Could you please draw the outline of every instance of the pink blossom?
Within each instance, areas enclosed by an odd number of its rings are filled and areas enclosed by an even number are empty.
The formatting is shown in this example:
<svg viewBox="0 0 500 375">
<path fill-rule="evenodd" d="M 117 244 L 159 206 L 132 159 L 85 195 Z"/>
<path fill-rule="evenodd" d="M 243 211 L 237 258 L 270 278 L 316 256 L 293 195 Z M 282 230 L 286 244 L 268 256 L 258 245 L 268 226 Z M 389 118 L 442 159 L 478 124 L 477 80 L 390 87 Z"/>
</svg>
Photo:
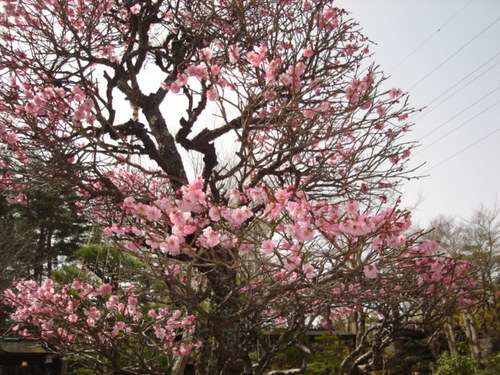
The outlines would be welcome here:
<svg viewBox="0 0 500 375">
<path fill-rule="evenodd" d="M 177 264 L 173 264 L 175 265 L 169 265 L 165 271 L 166 274 L 169 275 L 177 275 L 180 273 L 181 269 L 181 267 Z"/>
<path fill-rule="evenodd" d="M 315 277 L 315 270 L 313 266 L 312 266 L 310 262 L 308 262 L 303 265 L 303 271 L 306 277 L 306 278 L 311 279 Z"/>
<path fill-rule="evenodd" d="M 257 188 L 249 189 L 248 194 L 251 200 L 255 202 L 256 203 L 261 203 L 266 199 L 267 195 L 264 189 L 260 187 L 255 187 Z"/>
<path fill-rule="evenodd" d="M 182 86 L 176 81 L 177 82 L 173 82 L 169 87 L 170 91 L 173 93 L 179 93 Z M 162 87 L 163 89 L 163 86 Z"/>
<path fill-rule="evenodd" d="M 123 203 L 124 207 L 132 208 L 133 207 L 136 205 L 136 202 L 134 198 L 132 197 L 128 197 L 124 199 Z"/>
<path fill-rule="evenodd" d="M 209 87 L 211 88 L 207 90 L 207 96 L 208 100 L 213 101 L 219 98 L 219 96 L 215 87 L 216 86 L 212 86 L 213 87 Z"/>
<path fill-rule="evenodd" d="M 285 203 L 291 198 L 292 194 L 292 193 L 287 191 L 284 189 L 278 189 L 274 194 L 275 199 L 280 203 Z"/>
<path fill-rule="evenodd" d="M 209 48 L 204 48 L 200 50 L 199 53 L 200 58 L 204 60 L 209 61 L 212 59 L 213 55 L 213 53 L 211 49 Z"/>
<path fill-rule="evenodd" d="M 234 45 L 230 45 L 229 48 L 229 59 L 231 63 L 236 63 L 240 58 L 240 53 L 241 49 L 238 46 Z"/>
<path fill-rule="evenodd" d="M 266 254 L 272 254 L 274 251 L 275 247 L 275 243 L 271 240 L 266 240 L 262 242 L 261 247 L 262 251 Z"/>
<path fill-rule="evenodd" d="M 215 207 L 216 206 L 211 206 L 209 210 L 209 215 L 210 219 L 214 221 L 215 222 L 220 220 L 221 218 L 221 217 L 220 213 L 219 208 Z"/>
<path fill-rule="evenodd" d="M 301 258 L 297 256 L 290 256 L 284 259 L 284 266 L 287 271 L 292 271 L 296 269 L 298 265 L 300 265 L 301 262 Z"/>
<path fill-rule="evenodd" d="M 248 207 L 244 206 L 243 207 L 237 208 L 232 211 L 230 218 L 233 225 L 237 226 L 241 226 L 243 222 L 253 216 L 252 212 Z"/>
<path fill-rule="evenodd" d="M 266 84 L 269 85 L 273 84 L 276 80 L 276 75 L 278 71 L 281 61 L 278 59 L 273 59 L 272 61 L 268 63 L 265 69 L 266 75 Z"/>
<path fill-rule="evenodd" d="M 68 321 L 72 323 L 74 323 L 78 321 L 78 315 L 74 314 L 72 314 L 68 316 Z"/>
<path fill-rule="evenodd" d="M 130 8 L 130 12 L 135 15 L 138 14 L 141 8 L 142 7 L 138 4 L 135 5 Z"/>
<path fill-rule="evenodd" d="M 240 247 L 239 245 L 239 251 L 245 254 L 252 250 L 254 247 L 253 243 L 245 242 L 244 243 L 241 243 Z"/>
<path fill-rule="evenodd" d="M 304 117 L 309 119 L 313 118 L 316 112 L 315 110 L 310 108 L 307 108 L 303 110 L 302 113 Z"/>
<path fill-rule="evenodd" d="M 183 235 L 189 235 L 195 233 L 197 229 L 198 229 L 196 225 L 187 224 L 182 226 L 182 231 Z"/>
<path fill-rule="evenodd" d="M 113 288 L 111 284 L 107 283 L 105 283 L 95 290 L 95 294 L 97 295 L 101 295 L 111 293 Z"/>
<path fill-rule="evenodd" d="M 262 43 L 257 49 L 258 54 L 262 56 L 266 56 L 265 55 L 268 51 L 268 49 L 265 43 Z"/>
<path fill-rule="evenodd" d="M 359 207 L 357 203 L 351 200 L 352 201 L 347 202 L 344 207 L 347 214 L 352 217 L 357 215 L 359 210 Z"/>
<path fill-rule="evenodd" d="M 96 320 L 100 319 L 101 315 L 101 313 L 95 306 L 91 306 L 89 309 L 85 309 L 84 312 L 86 316 L 95 321 Z"/>
<path fill-rule="evenodd" d="M 85 93 L 77 86 L 73 86 L 72 91 L 73 97 L 76 101 L 81 102 L 83 102 L 86 97 Z"/>
<path fill-rule="evenodd" d="M 19 194 L 13 197 L 7 197 L 6 199 L 8 203 L 13 204 L 20 204 L 24 205 L 27 204 L 27 196 L 23 193 L 19 193 Z"/>
<path fill-rule="evenodd" d="M 303 58 L 309 58 L 313 56 L 314 54 L 312 48 L 308 47 L 306 48 L 304 48 L 301 53 Z"/>
<path fill-rule="evenodd" d="M 364 266 L 363 270 L 366 278 L 371 279 L 373 279 L 377 277 L 378 273 L 377 267 L 374 265 L 368 265 Z"/>
<path fill-rule="evenodd" d="M 173 254 L 178 254 L 180 251 L 180 247 L 181 243 L 180 238 L 174 235 L 170 235 L 165 241 L 161 243 L 160 248 L 163 251 Z"/>
<path fill-rule="evenodd" d="M 145 215 L 148 221 L 157 221 L 162 217 L 162 213 L 161 212 L 157 207 L 151 206 L 147 206 L 146 208 Z"/>
<path fill-rule="evenodd" d="M 210 72 L 214 75 L 219 75 L 221 71 L 221 68 L 217 65 L 214 65 L 210 66 Z"/>
<path fill-rule="evenodd" d="M 252 66 L 257 67 L 262 63 L 264 59 L 263 56 L 262 56 L 257 53 L 253 51 L 249 51 L 246 56 L 248 61 L 250 62 Z"/>
<path fill-rule="evenodd" d="M 403 92 L 399 89 L 394 88 L 389 91 L 389 95 L 391 98 L 395 98 L 401 95 L 402 93 Z"/>
<path fill-rule="evenodd" d="M 310 223 L 301 221 L 301 222 L 296 223 L 293 227 L 293 235 L 298 241 L 302 242 L 306 242 L 312 240 L 314 236 L 314 230 L 311 226 Z"/>
<path fill-rule="evenodd" d="M 219 244 L 220 242 L 220 234 L 216 231 L 214 231 L 212 227 L 208 227 L 203 230 L 203 234 L 199 238 L 201 243 L 206 247 L 213 247 Z"/>
</svg>

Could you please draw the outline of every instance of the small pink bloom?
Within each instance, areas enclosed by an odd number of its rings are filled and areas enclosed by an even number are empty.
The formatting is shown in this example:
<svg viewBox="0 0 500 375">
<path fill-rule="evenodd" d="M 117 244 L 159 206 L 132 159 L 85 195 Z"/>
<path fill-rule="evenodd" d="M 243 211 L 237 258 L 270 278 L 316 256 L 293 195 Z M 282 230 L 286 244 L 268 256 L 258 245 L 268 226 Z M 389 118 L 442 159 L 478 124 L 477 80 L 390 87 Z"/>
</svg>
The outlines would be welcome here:
<svg viewBox="0 0 500 375">
<path fill-rule="evenodd" d="M 292 271 L 297 268 L 298 264 L 299 266 L 301 262 L 301 258 L 297 256 L 290 256 L 284 260 L 284 266 L 287 271 Z"/>
<path fill-rule="evenodd" d="M 365 277 L 369 279 L 373 279 L 377 277 L 378 273 L 377 267 L 374 265 L 368 265 L 364 266 L 364 271 Z"/>
<path fill-rule="evenodd" d="M 253 245 L 252 243 L 242 243 L 239 247 L 239 251 L 240 251 L 245 254 L 252 250 L 254 246 Z"/>
<path fill-rule="evenodd" d="M 183 226 L 182 231 L 184 235 L 188 235 L 192 234 L 197 231 L 197 227 L 196 225 L 192 225 L 188 224 Z"/>
<path fill-rule="evenodd" d="M 261 247 L 262 251 L 266 254 L 271 254 L 274 252 L 275 246 L 274 242 L 271 240 L 266 240 L 262 242 Z"/>
<path fill-rule="evenodd" d="M 221 68 L 217 65 L 212 65 L 211 67 L 210 65 L 210 70 L 213 75 L 219 75 L 221 71 Z"/>
<path fill-rule="evenodd" d="M 162 217 L 162 213 L 161 212 L 157 207 L 153 206 L 147 206 L 146 208 L 145 215 L 147 219 L 147 220 L 152 222 L 157 221 Z"/>
<path fill-rule="evenodd" d="M 208 100 L 213 101 L 219 98 L 217 91 L 213 85 L 208 91 L 207 89 L 207 96 Z"/>
<path fill-rule="evenodd" d="M 302 50 L 302 57 L 307 58 L 309 58 L 313 56 L 314 54 L 313 50 L 311 49 L 313 48 L 308 47 Z"/>
<path fill-rule="evenodd" d="M 313 266 L 309 262 L 305 264 L 304 263 L 303 269 L 304 275 L 305 273 L 306 278 L 311 279 L 315 277 L 315 271 Z"/>
<path fill-rule="evenodd" d="M 313 239 L 314 235 L 314 229 L 312 228 L 310 223 L 301 221 L 301 222 L 296 223 L 293 227 L 293 235 L 298 241 L 303 242 L 309 241 Z"/>
<path fill-rule="evenodd" d="M 201 59 L 208 61 L 212 59 L 213 55 L 213 53 L 211 49 L 209 48 L 204 48 L 200 50 L 199 55 Z"/>
<path fill-rule="evenodd" d="M 243 207 L 234 209 L 231 214 L 232 224 L 236 226 L 240 226 L 244 223 L 243 222 L 250 218 L 253 214 L 251 210 L 248 207 L 244 206 Z"/>
<path fill-rule="evenodd" d="M 349 216 L 355 216 L 358 214 L 359 208 L 357 203 L 351 200 L 352 201 L 347 202 L 344 207 L 346 212 Z"/>
<path fill-rule="evenodd" d="M 391 98 L 395 98 L 401 95 L 402 93 L 403 92 L 399 89 L 394 88 L 389 91 L 389 94 Z"/>
<path fill-rule="evenodd" d="M 302 113 L 305 118 L 312 119 L 314 116 L 316 111 L 310 108 L 307 108 L 303 110 Z"/>
<path fill-rule="evenodd" d="M 162 244 L 161 242 L 160 249 L 163 251 L 165 251 L 172 254 L 178 254 L 180 251 L 180 246 L 181 242 L 177 236 L 173 235 L 170 235 Z"/>
<path fill-rule="evenodd" d="M 240 58 L 240 53 L 241 49 L 238 46 L 234 45 L 230 45 L 229 48 L 229 59 L 231 63 L 236 63 Z"/>
<path fill-rule="evenodd" d="M 214 206 L 211 206 L 209 210 L 209 216 L 212 221 L 219 221 L 221 218 L 220 212 L 218 208 Z"/>
<path fill-rule="evenodd" d="M 72 314 L 68 316 L 68 321 L 72 323 L 73 323 L 77 322 L 78 318 L 79 317 L 75 314 Z"/>
<path fill-rule="evenodd" d="M 173 82 L 170 86 L 170 91 L 173 93 L 179 93 L 182 86 L 183 85 L 181 85 L 176 81 L 177 82 Z"/>
<path fill-rule="evenodd" d="M 210 227 L 208 227 L 203 230 L 203 234 L 200 238 L 200 242 L 202 242 L 202 246 L 203 245 L 207 247 L 213 247 L 219 244 L 220 242 L 220 234 L 216 231 L 215 231 Z"/>
<path fill-rule="evenodd" d="M 257 53 L 253 51 L 251 51 L 247 53 L 247 60 L 250 62 L 252 66 L 257 67 L 262 63 L 264 59 L 263 56 L 262 56 Z"/>
<path fill-rule="evenodd" d="M 125 207 L 129 207 L 129 208 L 133 207 L 136 203 L 135 199 L 132 197 L 128 197 L 124 199 L 123 204 Z"/>
</svg>

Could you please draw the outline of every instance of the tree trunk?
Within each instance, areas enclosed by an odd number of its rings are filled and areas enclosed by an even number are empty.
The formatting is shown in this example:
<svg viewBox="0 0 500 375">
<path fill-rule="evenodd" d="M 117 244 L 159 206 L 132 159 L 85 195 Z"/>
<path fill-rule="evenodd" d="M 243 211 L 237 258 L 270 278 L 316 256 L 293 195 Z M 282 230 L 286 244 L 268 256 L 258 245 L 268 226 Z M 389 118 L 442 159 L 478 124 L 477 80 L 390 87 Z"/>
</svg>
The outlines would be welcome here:
<svg viewBox="0 0 500 375">
<path fill-rule="evenodd" d="M 220 324 L 212 325 L 210 332 L 205 338 L 204 342 L 198 353 L 198 357 L 196 361 L 196 375 L 239 375 L 245 373 L 245 362 L 242 356 L 241 349 L 238 348 L 239 334 L 239 322 L 234 322 L 230 323 L 226 321 L 220 321 Z"/>
<path fill-rule="evenodd" d="M 452 355 L 458 355 L 457 345 L 456 343 L 456 339 L 452 324 L 451 323 L 447 323 L 445 324 L 446 328 L 446 334 L 448 345 L 449 350 Z"/>
<path fill-rule="evenodd" d="M 189 356 L 183 356 L 185 357 L 181 357 L 177 358 L 175 362 L 172 370 L 172 374 L 175 375 L 184 375 L 185 370 L 187 363 L 189 359 Z"/>
<path fill-rule="evenodd" d="M 477 359 L 481 359 L 481 351 L 480 349 L 476 323 L 473 315 L 467 310 L 462 316 L 464 327 L 469 344 L 472 358 Z"/>
<path fill-rule="evenodd" d="M 47 277 L 50 277 L 52 273 L 53 269 L 53 263 L 54 257 L 52 244 L 53 230 L 54 229 L 49 229 L 47 232 L 46 239 L 46 243 L 45 245 L 46 249 L 47 267 Z"/>
<path fill-rule="evenodd" d="M 236 273 L 229 267 L 215 266 L 207 275 L 208 283 L 207 287 L 212 291 L 210 302 L 211 310 L 206 318 L 202 318 L 197 328 L 197 337 L 201 339 L 203 343 L 196 362 L 196 375 L 236 375 L 243 374 L 250 363 L 247 349 L 241 345 L 241 330 L 242 322 L 234 319 L 234 315 L 241 307 L 242 303 L 235 291 L 237 290 Z"/>
</svg>

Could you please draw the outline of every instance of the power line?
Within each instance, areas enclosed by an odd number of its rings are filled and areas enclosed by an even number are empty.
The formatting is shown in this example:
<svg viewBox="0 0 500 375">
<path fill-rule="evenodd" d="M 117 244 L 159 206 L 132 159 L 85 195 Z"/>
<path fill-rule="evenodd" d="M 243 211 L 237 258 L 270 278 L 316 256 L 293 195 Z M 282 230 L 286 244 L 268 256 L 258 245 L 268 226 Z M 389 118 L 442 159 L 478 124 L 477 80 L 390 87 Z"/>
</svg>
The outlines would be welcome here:
<svg viewBox="0 0 500 375">
<path fill-rule="evenodd" d="M 422 42 L 416 47 L 407 55 L 394 66 L 390 70 L 390 71 L 394 71 L 416 52 L 419 50 L 430 40 L 446 26 L 459 14 L 468 6 L 472 3 L 473 0 L 471 0 L 453 15 L 441 26 L 435 31 L 432 33 Z"/>
<path fill-rule="evenodd" d="M 489 96 L 500 89 L 500 86 L 497 86 L 497 87 L 476 101 L 455 115 L 449 119 L 442 123 L 431 131 L 426 134 L 419 139 L 418 141 L 420 141 L 432 134 L 447 124 L 451 121 L 458 117 L 469 109 Z"/>
<path fill-rule="evenodd" d="M 420 149 L 418 153 L 416 155 L 420 154 L 422 152 L 435 144 L 443 139 L 461 128 L 482 114 L 486 112 L 497 105 L 500 104 L 500 100 L 499 100 L 480 112 L 475 115 L 458 126 L 454 128 L 450 131 L 446 133 L 442 136 L 433 142 L 422 149 Z"/>
<path fill-rule="evenodd" d="M 466 43 L 453 53 L 437 66 L 422 78 L 413 85 L 409 90 L 410 91 L 419 85 L 431 75 L 460 52 L 471 43 L 483 34 L 496 23 L 500 20 L 500 17 L 497 17 L 496 20 L 491 23 Z"/>
<path fill-rule="evenodd" d="M 497 132 L 500 131 L 500 127 L 499 127 L 492 132 L 465 147 L 454 154 L 445 159 L 432 167 L 428 169 L 424 172 L 422 173 L 426 173 L 434 169 L 448 161 L 453 158 L 464 152 L 472 147 L 477 144 L 488 138 Z"/>
<path fill-rule="evenodd" d="M 424 113 L 413 121 L 415 122 L 423 118 L 450 99 L 465 88 L 498 65 L 500 64 L 500 60 L 486 70 L 482 72 L 471 80 L 466 83 L 461 87 L 443 100 L 428 110 L 424 111 Z M 479 70 L 495 58 L 500 55 L 500 51 L 492 57 L 468 74 L 459 80 L 452 86 L 432 100 L 424 107 L 430 107 L 432 104 L 462 83 L 468 78 Z"/>
</svg>

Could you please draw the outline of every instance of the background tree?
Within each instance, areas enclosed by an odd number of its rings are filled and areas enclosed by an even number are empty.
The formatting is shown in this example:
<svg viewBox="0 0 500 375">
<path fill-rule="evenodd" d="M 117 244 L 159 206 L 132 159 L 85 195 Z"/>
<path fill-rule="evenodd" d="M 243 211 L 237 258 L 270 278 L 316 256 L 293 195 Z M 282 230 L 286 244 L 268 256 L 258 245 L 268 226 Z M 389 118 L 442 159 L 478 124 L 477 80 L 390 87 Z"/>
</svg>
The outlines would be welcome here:
<svg viewBox="0 0 500 375">
<path fill-rule="evenodd" d="M 498 210 L 494 207 L 490 209 L 481 207 L 466 220 L 457 220 L 443 216 L 436 218 L 430 225 L 435 228 L 428 236 L 439 241 L 442 248 L 456 259 L 467 259 L 473 267 L 478 283 L 477 292 L 474 297 L 476 303 L 464 312 L 461 324 L 467 336 L 472 357 L 477 360 L 487 355 L 487 353 L 482 353 L 479 343 L 479 331 L 486 332 L 498 332 L 498 282 L 500 259 L 500 224 L 498 220 Z M 456 352 L 454 332 L 450 330 L 449 337 L 451 341 L 452 352 Z"/>
<path fill-rule="evenodd" d="M 76 191 L 82 212 L 116 242 L 116 246 L 138 258 L 147 277 L 162 283 L 161 293 L 148 300 L 197 319 L 194 341 L 201 344 L 194 355 L 197 374 L 262 374 L 278 352 L 294 344 L 320 317 L 327 317 L 337 308 L 384 310 L 388 320 L 381 327 L 386 330 L 431 310 L 430 317 L 447 316 L 435 301 L 464 302 L 467 296 L 463 289 L 472 285 L 466 273 L 459 272 L 443 275 L 441 271 L 462 266 L 432 260 L 433 247 L 406 233 L 411 223 L 410 216 L 387 198 L 408 173 L 404 167 L 412 145 L 401 138 L 409 128 L 406 97 L 399 89 L 382 90 L 384 78 L 374 65 L 368 64 L 369 48 L 356 23 L 330 0 L 301 1 L 293 0 L 214 1 L 184 0 L 4 1 L 0 18 L 1 119 L 0 136 L 15 157 L 6 166 L 1 185 L 12 200 L 46 185 Z M 75 303 L 77 310 L 65 313 L 49 296 L 79 294 L 72 285 L 49 285 L 19 283 L 16 292 L 7 292 L 7 303 L 17 308 L 14 318 L 27 325 L 25 335 L 42 338 L 47 342 L 72 340 L 77 347 L 86 347 L 97 323 L 109 328 L 114 320 L 105 298 Z M 368 360 L 377 368 L 380 349 L 391 336 L 384 335 L 348 358 L 350 371 Z M 404 287 L 405 269 L 417 283 L 398 295 L 405 302 L 447 295 L 415 308 L 398 310 L 395 292 Z M 109 358 L 109 341 L 90 341 L 97 352 L 72 351 L 70 344 L 60 348 L 81 357 Z M 154 367 L 110 362 L 105 369 L 132 373 L 154 373 Z M 203 162 L 201 176 L 193 177 L 185 152 L 199 153 Z M 163 345 L 167 357 L 176 346 L 178 355 L 188 355 L 194 345 Z M 230 159 L 222 163 L 219 155 L 231 145 L 234 149 Z M 164 339 L 162 331 L 149 330 L 152 341 Z M 446 279 L 439 294 L 432 277 Z M 272 343 L 267 338 L 269 329 L 280 333 Z M 427 276 L 414 274 L 417 264 L 422 272 L 430 270 Z M 262 348 L 260 358 L 251 359 L 257 347 Z M 100 313 L 87 320 L 90 308 Z M 139 335 L 133 329 L 120 335 Z M 41 313 L 31 306 L 45 306 Z"/>
<path fill-rule="evenodd" d="M 32 277 L 40 282 L 43 276 L 50 276 L 54 268 L 58 264 L 60 256 L 68 257 L 80 246 L 83 236 L 87 229 L 85 219 L 76 212 L 75 197 L 69 194 L 61 195 L 40 190 L 23 196 L 23 202 L 17 202 L 10 199 L 10 203 L 4 200 L 1 208 L 0 217 L 5 233 L 2 242 L 2 254 L 3 262 L 2 273 L 5 278 L 11 280 L 15 278 Z"/>
</svg>

